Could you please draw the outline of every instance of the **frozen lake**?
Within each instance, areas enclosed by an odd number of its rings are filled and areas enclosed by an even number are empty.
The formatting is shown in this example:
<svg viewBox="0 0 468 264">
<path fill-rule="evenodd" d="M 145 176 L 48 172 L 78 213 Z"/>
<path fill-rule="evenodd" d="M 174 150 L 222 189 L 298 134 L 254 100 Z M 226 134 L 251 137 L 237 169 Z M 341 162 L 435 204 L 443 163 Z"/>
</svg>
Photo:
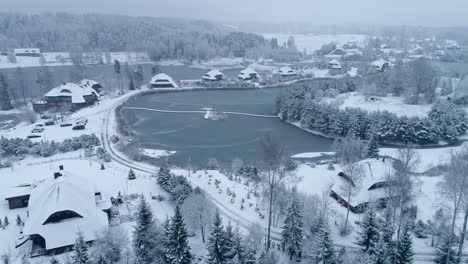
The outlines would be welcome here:
<svg viewBox="0 0 468 264">
<path fill-rule="evenodd" d="M 234 158 L 239 157 L 243 159 L 245 163 L 255 163 L 262 158 L 260 150 L 259 140 L 268 132 L 278 141 L 287 146 L 288 153 L 292 155 L 300 153 L 331 150 L 331 140 L 311 134 L 284 122 L 277 118 L 268 118 L 245 116 L 229 115 L 223 120 L 206 120 L 203 113 L 162 113 L 124 108 L 123 113 L 130 126 L 137 134 L 137 143 L 141 148 L 177 151 L 169 157 L 169 161 L 180 166 L 186 166 L 191 159 L 191 164 L 197 166 L 205 166 L 210 158 L 216 157 L 219 163 L 230 164 Z M 275 98 L 281 88 L 274 89 L 252 90 L 196 91 L 148 95 L 139 97 L 128 104 L 132 107 L 153 108 L 168 110 L 199 110 L 205 107 L 212 107 L 219 111 L 227 111 L 266 115 L 274 115 L 273 107 Z"/>
</svg>

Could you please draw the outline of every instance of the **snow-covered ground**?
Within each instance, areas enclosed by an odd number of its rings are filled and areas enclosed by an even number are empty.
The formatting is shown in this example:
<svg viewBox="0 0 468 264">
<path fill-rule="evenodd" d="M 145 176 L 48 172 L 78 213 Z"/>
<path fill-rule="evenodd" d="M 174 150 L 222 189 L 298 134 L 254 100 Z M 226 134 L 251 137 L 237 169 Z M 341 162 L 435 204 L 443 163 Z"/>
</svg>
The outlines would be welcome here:
<svg viewBox="0 0 468 264">
<path fill-rule="evenodd" d="M 278 44 L 282 45 L 287 42 L 289 37 L 294 37 L 295 42 L 298 50 L 302 51 L 306 48 L 307 54 L 312 54 L 316 50 L 321 49 L 322 45 L 334 42 L 339 46 L 348 42 L 355 42 L 359 46 L 363 46 L 367 36 L 365 35 L 339 34 L 341 35 L 326 35 L 304 34 L 297 34 L 275 33 L 266 33 L 262 35 L 266 38 L 275 38 L 278 40 Z"/>
<path fill-rule="evenodd" d="M 176 153 L 176 151 L 161 150 L 151 149 L 142 149 L 142 154 L 143 154 L 149 157 L 157 158 L 164 157 L 172 155 Z"/>
</svg>

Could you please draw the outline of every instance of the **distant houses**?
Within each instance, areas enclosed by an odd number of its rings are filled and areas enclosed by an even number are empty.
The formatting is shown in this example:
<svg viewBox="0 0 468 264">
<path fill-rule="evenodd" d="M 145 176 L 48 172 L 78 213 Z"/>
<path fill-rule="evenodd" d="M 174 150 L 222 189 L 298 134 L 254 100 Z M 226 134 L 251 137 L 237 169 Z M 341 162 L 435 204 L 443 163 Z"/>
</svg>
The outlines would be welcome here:
<svg viewBox="0 0 468 264">
<path fill-rule="evenodd" d="M 78 83 L 80 84 L 78 85 L 83 86 L 87 86 L 93 89 L 98 93 L 101 94 L 102 92 L 102 88 L 103 88 L 101 84 L 93 80 L 88 79 L 84 79 Z"/>
<path fill-rule="evenodd" d="M 75 241 L 77 232 L 82 231 L 84 238 L 87 242 L 95 240 L 98 232 L 108 228 L 111 204 L 110 198 L 104 193 L 96 189 L 94 185 L 79 176 L 66 171 L 60 165 L 60 170 L 52 175 L 47 179 L 36 186 L 31 185 L 19 186 L 13 188 L 13 193 L 15 197 L 8 196 L 5 198 L 9 201 L 10 209 L 24 207 L 28 207 L 28 216 L 25 220 L 25 224 L 23 234 L 28 237 L 31 242 L 31 257 L 47 254 L 59 254 L 65 252 L 71 248 Z"/>
<path fill-rule="evenodd" d="M 379 59 L 375 61 L 370 64 L 378 71 L 382 72 L 386 71 L 389 67 L 389 62 L 383 59 Z"/>
<path fill-rule="evenodd" d="M 239 79 L 242 80 L 246 81 L 249 80 L 255 80 L 259 79 L 259 74 L 257 72 L 250 68 L 245 68 L 247 69 L 242 70 L 238 76 Z"/>
<path fill-rule="evenodd" d="M 36 48 L 20 48 L 18 49 L 14 49 L 14 55 L 17 57 L 40 57 L 41 53 L 40 54 L 40 49 Z"/>
<path fill-rule="evenodd" d="M 334 59 L 328 62 L 328 68 L 331 70 L 341 70 L 342 68 L 341 63 L 335 59 Z"/>
<path fill-rule="evenodd" d="M 177 88 L 179 87 L 175 81 L 168 75 L 164 73 L 159 73 L 152 77 L 152 78 L 150 81 L 150 87 L 153 88 Z"/>
<path fill-rule="evenodd" d="M 225 76 L 224 75 L 221 71 L 217 70 L 212 70 L 202 76 L 202 80 L 207 81 L 218 81 L 222 80 Z"/>
<path fill-rule="evenodd" d="M 61 109 L 65 108 L 70 111 L 75 111 L 81 108 L 92 105 L 98 100 L 99 96 L 98 92 L 92 88 L 92 85 L 80 85 L 73 83 L 62 83 L 61 85 L 52 89 L 44 95 L 43 99 L 32 104 L 34 111 L 38 112 L 42 112 L 54 109 Z"/>
</svg>

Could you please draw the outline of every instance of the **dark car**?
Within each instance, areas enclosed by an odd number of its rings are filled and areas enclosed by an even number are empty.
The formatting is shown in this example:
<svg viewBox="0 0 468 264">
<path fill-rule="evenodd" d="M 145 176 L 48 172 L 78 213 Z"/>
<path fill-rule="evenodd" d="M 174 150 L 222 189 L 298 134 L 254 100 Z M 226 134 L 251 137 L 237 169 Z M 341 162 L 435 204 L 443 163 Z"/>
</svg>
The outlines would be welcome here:
<svg viewBox="0 0 468 264">
<path fill-rule="evenodd" d="M 81 124 L 78 124 L 72 127 L 74 128 L 71 129 L 76 130 L 84 130 L 85 129 L 85 125 Z"/>
</svg>

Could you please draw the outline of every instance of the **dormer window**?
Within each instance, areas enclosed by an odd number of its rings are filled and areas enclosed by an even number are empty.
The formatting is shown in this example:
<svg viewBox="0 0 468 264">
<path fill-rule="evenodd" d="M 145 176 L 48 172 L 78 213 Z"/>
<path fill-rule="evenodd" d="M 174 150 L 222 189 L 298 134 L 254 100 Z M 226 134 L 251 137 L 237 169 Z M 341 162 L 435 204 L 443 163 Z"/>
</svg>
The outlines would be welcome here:
<svg viewBox="0 0 468 264">
<path fill-rule="evenodd" d="M 49 216 L 45 222 L 42 224 L 45 225 L 51 223 L 57 223 L 68 219 L 77 218 L 82 218 L 82 216 L 75 212 L 70 210 L 66 210 L 62 211 L 56 212 Z"/>
<path fill-rule="evenodd" d="M 72 92 L 68 89 L 63 89 L 62 88 L 61 93 L 70 93 Z"/>
</svg>

